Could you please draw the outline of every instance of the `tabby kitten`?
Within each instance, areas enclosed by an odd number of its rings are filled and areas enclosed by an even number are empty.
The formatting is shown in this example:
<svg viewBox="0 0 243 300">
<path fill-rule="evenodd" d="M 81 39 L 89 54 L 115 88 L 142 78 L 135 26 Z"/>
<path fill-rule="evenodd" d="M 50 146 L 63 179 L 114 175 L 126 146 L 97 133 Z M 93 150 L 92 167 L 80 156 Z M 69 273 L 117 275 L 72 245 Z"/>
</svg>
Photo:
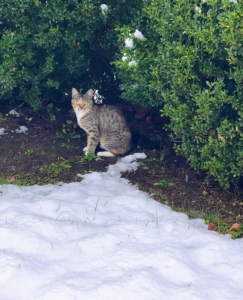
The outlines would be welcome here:
<svg viewBox="0 0 243 300">
<path fill-rule="evenodd" d="M 83 150 L 86 155 L 88 151 L 94 152 L 99 142 L 100 143 L 100 147 L 106 151 L 97 153 L 97 156 L 108 156 L 123 155 L 131 149 L 131 133 L 121 112 L 113 106 L 106 105 L 98 106 L 93 104 L 93 93 L 92 89 L 88 90 L 85 95 L 81 95 L 74 87 L 72 90 L 72 106 L 76 114 L 78 124 L 87 134 L 87 146 Z"/>
</svg>

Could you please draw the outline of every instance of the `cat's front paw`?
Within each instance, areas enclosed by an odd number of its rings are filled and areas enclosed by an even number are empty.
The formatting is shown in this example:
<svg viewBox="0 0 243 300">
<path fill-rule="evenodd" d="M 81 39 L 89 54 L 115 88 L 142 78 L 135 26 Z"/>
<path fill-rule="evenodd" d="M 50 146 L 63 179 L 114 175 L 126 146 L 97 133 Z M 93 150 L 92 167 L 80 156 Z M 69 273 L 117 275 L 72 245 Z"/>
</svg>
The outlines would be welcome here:
<svg viewBox="0 0 243 300">
<path fill-rule="evenodd" d="M 89 151 L 88 150 L 88 147 L 84 147 L 83 150 L 85 152 Z"/>
</svg>

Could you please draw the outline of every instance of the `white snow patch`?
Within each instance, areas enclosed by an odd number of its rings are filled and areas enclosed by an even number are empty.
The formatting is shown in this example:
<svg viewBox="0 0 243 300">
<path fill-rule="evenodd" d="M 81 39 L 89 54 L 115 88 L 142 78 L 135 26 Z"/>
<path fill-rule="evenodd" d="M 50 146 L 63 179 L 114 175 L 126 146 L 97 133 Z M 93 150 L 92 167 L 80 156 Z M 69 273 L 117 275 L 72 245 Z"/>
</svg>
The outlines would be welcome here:
<svg viewBox="0 0 243 300">
<path fill-rule="evenodd" d="M 20 126 L 20 128 L 15 130 L 17 131 L 15 132 L 19 133 L 23 133 L 28 134 L 25 132 L 29 129 L 25 126 Z"/>
<path fill-rule="evenodd" d="M 126 61 L 128 58 L 128 57 L 124 52 L 123 58 L 122 56 L 122 61 Z"/>
<path fill-rule="evenodd" d="M 142 33 L 138 30 L 136 29 L 135 33 L 134 34 L 135 37 L 140 40 L 143 41 L 145 40 L 145 38 Z"/>
<path fill-rule="evenodd" d="M 136 62 L 133 58 L 132 61 L 131 61 L 127 64 L 130 66 L 134 66 L 138 65 L 137 60 Z"/>
<path fill-rule="evenodd" d="M 199 13 L 203 12 L 202 11 L 200 7 L 199 6 L 195 6 L 195 10 Z"/>
<path fill-rule="evenodd" d="M 173 212 L 170 208 L 155 201 L 146 194 L 132 186 L 126 178 L 121 178 L 121 172 L 135 170 L 138 166 L 137 158 L 146 158 L 142 153 L 124 157 L 114 165 L 109 167 L 107 172 L 86 174 L 81 182 L 56 185 L 21 187 L 10 185 L 0 185 L 0 281 L 1 299 L 6 300 L 54 300 L 58 299 L 113 300 L 133 299 L 134 300 L 157 299 L 176 300 L 242 300 L 243 290 L 243 239 L 233 240 L 227 235 L 219 235 L 208 230 L 203 220 L 189 220 L 185 214 Z"/>
<path fill-rule="evenodd" d="M 125 40 L 125 45 L 127 48 L 131 48 L 132 49 L 134 47 L 133 40 L 134 39 L 128 38 Z"/>
<path fill-rule="evenodd" d="M 121 172 L 130 171 L 136 171 L 139 165 L 139 163 L 133 160 L 138 159 L 145 159 L 146 157 L 147 156 L 143 153 L 135 153 L 137 154 L 130 155 L 123 158 L 114 165 L 110 165 L 108 168 L 107 173 L 112 176 L 121 176 Z"/>
<path fill-rule="evenodd" d="M 108 10 L 108 6 L 105 4 L 101 4 L 100 6 L 103 14 L 106 14 Z"/>
<path fill-rule="evenodd" d="M 100 93 L 99 95 L 99 90 L 94 90 L 93 99 L 94 97 L 94 102 L 98 104 L 99 104 L 103 103 L 104 97 L 104 95 L 103 97 Z"/>
<path fill-rule="evenodd" d="M 9 111 L 9 114 L 12 115 L 17 116 L 15 117 L 20 117 L 20 115 L 17 111 L 13 110 Z"/>
<path fill-rule="evenodd" d="M 8 134 L 6 133 L 5 132 L 5 128 L 0 128 L 0 135 Z"/>
</svg>

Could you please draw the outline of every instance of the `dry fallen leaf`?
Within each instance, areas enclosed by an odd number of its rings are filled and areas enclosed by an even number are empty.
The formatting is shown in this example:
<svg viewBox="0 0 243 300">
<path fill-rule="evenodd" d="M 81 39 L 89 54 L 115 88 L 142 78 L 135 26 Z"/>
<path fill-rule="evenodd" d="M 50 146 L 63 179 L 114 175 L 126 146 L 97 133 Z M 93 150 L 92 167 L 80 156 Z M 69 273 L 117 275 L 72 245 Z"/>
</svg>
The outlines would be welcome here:
<svg viewBox="0 0 243 300">
<path fill-rule="evenodd" d="M 218 140 L 224 143 L 225 143 L 225 139 L 222 135 L 218 134 Z"/>
<path fill-rule="evenodd" d="M 216 134 L 216 129 L 212 129 L 209 131 L 209 135 L 215 136 Z"/>
<path fill-rule="evenodd" d="M 13 176 L 7 179 L 8 184 L 9 183 L 11 183 L 15 181 L 15 177 Z"/>
<path fill-rule="evenodd" d="M 229 230 L 230 231 L 236 231 L 240 229 L 240 225 L 238 223 L 234 223 Z"/>
<path fill-rule="evenodd" d="M 150 125 L 151 121 L 152 116 L 148 116 L 145 120 L 148 125 L 149 123 Z"/>
<path fill-rule="evenodd" d="M 208 230 L 214 231 L 219 234 L 221 234 L 220 230 L 216 230 L 215 228 L 215 224 L 208 222 L 210 223 L 207 223 L 208 227 Z"/>
<path fill-rule="evenodd" d="M 208 230 L 215 230 L 215 227 L 214 229 L 215 225 L 216 224 L 210 223 L 206 224 L 208 225 Z"/>
</svg>

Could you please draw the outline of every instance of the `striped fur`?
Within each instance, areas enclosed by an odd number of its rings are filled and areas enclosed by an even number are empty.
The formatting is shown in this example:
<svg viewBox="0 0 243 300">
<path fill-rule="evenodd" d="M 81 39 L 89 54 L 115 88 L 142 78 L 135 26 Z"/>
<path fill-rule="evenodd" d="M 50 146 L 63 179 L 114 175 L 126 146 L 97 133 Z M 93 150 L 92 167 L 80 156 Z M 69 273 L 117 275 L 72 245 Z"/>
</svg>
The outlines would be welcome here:
<svg viewBox="0 0 243 300">
<path fill-rule="evenodd" d="M 87 145 L 84 149 L 85 153 L 89 151 L 94 152 L 99 142 L 100 143 L 100 147 L 107 151 L 102 154 L 102 152 L 98 152 L 98 156 L 107 156 L 122 155 L 128 152 L 131 148 L 131 135 L 130 130 L 121 112 L 116 108 L 112 106 L 105 106 L 107 105 L 98 106 L 93 104 L 93 91 L 89 90 L 84 96 L 80 95 L 77 90 L 73 88 L 72 91 L 72 105 L 74 110 L 76 114 L 78 124 L 87 134 Z"/>
</svg>

